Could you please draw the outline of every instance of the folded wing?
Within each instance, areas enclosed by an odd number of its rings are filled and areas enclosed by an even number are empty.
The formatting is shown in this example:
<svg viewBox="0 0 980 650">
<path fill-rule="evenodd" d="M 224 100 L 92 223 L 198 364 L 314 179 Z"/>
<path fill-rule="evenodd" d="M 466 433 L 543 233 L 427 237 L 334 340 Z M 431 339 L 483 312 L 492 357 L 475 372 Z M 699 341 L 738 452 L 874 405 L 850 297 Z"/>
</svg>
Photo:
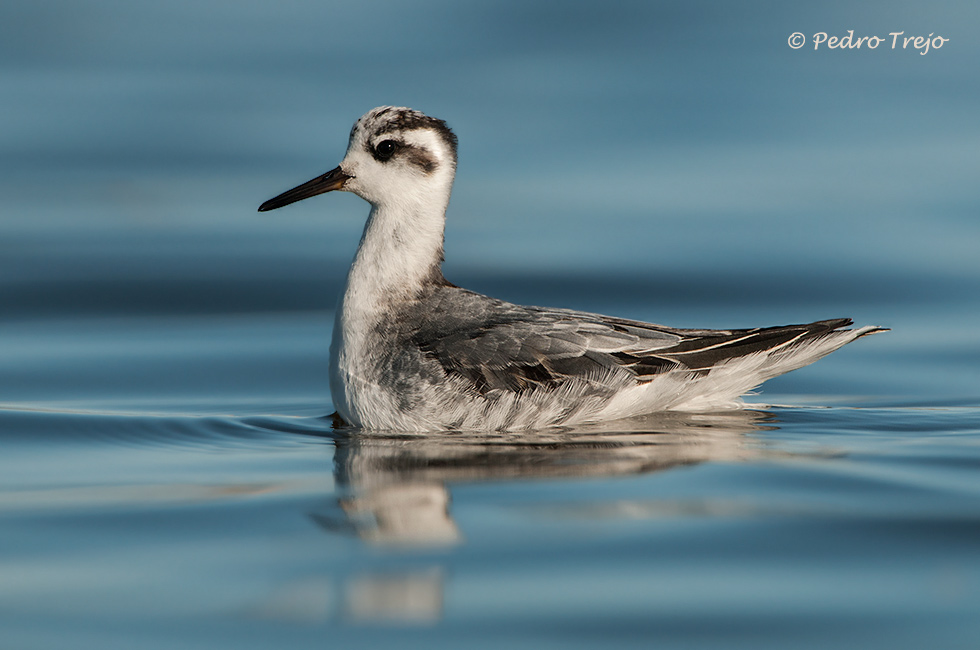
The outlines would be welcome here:
<svg viewBox="0 0 980 650">
<path fill-rule="evenodd" d="M 431 323 L 439 323 L 439 327 L 422 327 L 412 339 L 426 357 L 438 361 L 447 374 L 465 379 L 480 393 L 502 390 L 522 391 L 540 387 L 556 388 L 572 379 L 608 383 L 611 375 L 641 383 L 653 380 L 657 375 L 676 369 L 704 372 L 733 360 L 753 354 L 771 352 L 817 339 L 851 324 L 852 320 L 843 318 L 796 325 L 738 330 L 697 330 L 669 328 L 658 325 L 582 312 L 518 306 L 454 288 L 452 299 L 432 302 L 436 312 L 449 312 L 447 302 L 453 306 L 453 316 L 427 319 Z"/>
</svg>

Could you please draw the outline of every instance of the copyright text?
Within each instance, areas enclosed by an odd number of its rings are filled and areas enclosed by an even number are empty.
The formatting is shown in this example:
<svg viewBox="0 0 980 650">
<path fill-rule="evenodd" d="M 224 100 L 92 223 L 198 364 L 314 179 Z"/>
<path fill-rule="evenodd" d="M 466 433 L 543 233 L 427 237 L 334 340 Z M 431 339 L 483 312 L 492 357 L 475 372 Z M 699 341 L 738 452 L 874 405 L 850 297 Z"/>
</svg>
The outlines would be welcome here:
<svg viewBox="0 0 980 650">
<path fill-rule="evenodd" d="M 809 37 L 814 50 L 825 49 L 876 49 L 883 44 L 888 49 L 918 50 L 921 55 L 925 55 L 932 50 L 938 50 L 951 39 L 931 33 L 927 36 L 915 35 L 906 36 L 905 31 L 891 32 L 885 37 L 875 35 L 854 37 L 854 30 L 848 30 L 844 36 L 830 35 L 825 32 L 818 32 Z M 795 32 L 789 36 L 788 43 L 791 49 L 799 49 L 807 45 L 807 38 L 802 32 Z"/>
</svg>

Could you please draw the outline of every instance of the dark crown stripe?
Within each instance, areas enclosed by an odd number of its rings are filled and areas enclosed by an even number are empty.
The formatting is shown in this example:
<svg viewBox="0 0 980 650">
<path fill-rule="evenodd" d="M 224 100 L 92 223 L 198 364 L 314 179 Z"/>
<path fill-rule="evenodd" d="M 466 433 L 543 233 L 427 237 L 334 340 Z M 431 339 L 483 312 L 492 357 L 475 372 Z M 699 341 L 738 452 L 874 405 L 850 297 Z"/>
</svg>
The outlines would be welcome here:
<svg viewBox="0 0 980 650">
<path fill-rule="evenodd" d="M 376 131 L 376 136 L 397 131 L 407 131 L 421 129 L 430 129 L 439 134 L 451 151 L 455 159 L 457 155 L 458 141 L 456 136 L 443 120 L 436 118 L 430 117 L 420 112 L 408 109 L 397 110 L 391 107 L 385 107 L 373 115 L 371 119 L 378 119 L 383 117 L 383 122 Z"/>
</svg>

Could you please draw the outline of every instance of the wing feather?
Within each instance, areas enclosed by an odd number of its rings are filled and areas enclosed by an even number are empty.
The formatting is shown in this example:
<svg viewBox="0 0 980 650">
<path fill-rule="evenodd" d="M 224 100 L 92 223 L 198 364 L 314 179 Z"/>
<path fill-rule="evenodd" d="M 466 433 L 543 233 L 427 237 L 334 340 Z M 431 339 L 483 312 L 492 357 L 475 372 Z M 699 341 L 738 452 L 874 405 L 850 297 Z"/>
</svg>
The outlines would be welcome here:
<svg viewBox="0 0 980 650">
<path fill-rule="evenodd" d="M 670 328 L 648 323 L 567 310 L 518 306 L 453 287 L 444 287 L 442 296 L 429 296 L 422 313 L 424 323 L 411 338 L 425 356 L 438 361 L 446 373 L 468 380 L 480 394 L 498 390 L 521 391 L 542 387 L 556 387 L 570 379 L 587 380 L 612 374 L 640 382 L 651 381 L 656 375 L 679 368 L 701 373 L 732 359 L 789 346 L 824 335 L 851 324 L 850 319 L 837 319 L 805 324 L 740 330 L 694 330 Z"/>
</svg>

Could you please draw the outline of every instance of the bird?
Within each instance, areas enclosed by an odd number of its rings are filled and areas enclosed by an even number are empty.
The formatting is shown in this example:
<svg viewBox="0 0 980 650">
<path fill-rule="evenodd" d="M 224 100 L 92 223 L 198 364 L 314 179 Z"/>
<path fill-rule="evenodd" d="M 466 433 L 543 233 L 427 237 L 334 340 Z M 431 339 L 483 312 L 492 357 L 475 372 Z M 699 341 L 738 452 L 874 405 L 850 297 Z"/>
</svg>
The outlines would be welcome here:
<svg viewBox="0 0 980 650">
<path fill-rule="evenodd" d="M 663 411 L 706 411 L 745 407 L 739 398 L 769 379 L 808 364 L 860 337 L 887 330 L 876 325 L 849 329 L 852 319 L 840 318 L 795 325 L 741 329 L 683 329 L 575 310 L 517 305 L 458 287 L 443 276 L 445 218 L 457 167 L 458 138 L 444 121 L 406 107 L 380 106 L 359 117 L 350 132 L 346 154 L 336 168 L 262 203 L 260 213 L 331 191 L 350 191 L 370 203 L 370 212 L 337 307 L 330 349 L 330 384 L 337 424 L 358 429 L 413 433 L 440 431 L 513 432 L 609 421 Z"/>
</svg>

